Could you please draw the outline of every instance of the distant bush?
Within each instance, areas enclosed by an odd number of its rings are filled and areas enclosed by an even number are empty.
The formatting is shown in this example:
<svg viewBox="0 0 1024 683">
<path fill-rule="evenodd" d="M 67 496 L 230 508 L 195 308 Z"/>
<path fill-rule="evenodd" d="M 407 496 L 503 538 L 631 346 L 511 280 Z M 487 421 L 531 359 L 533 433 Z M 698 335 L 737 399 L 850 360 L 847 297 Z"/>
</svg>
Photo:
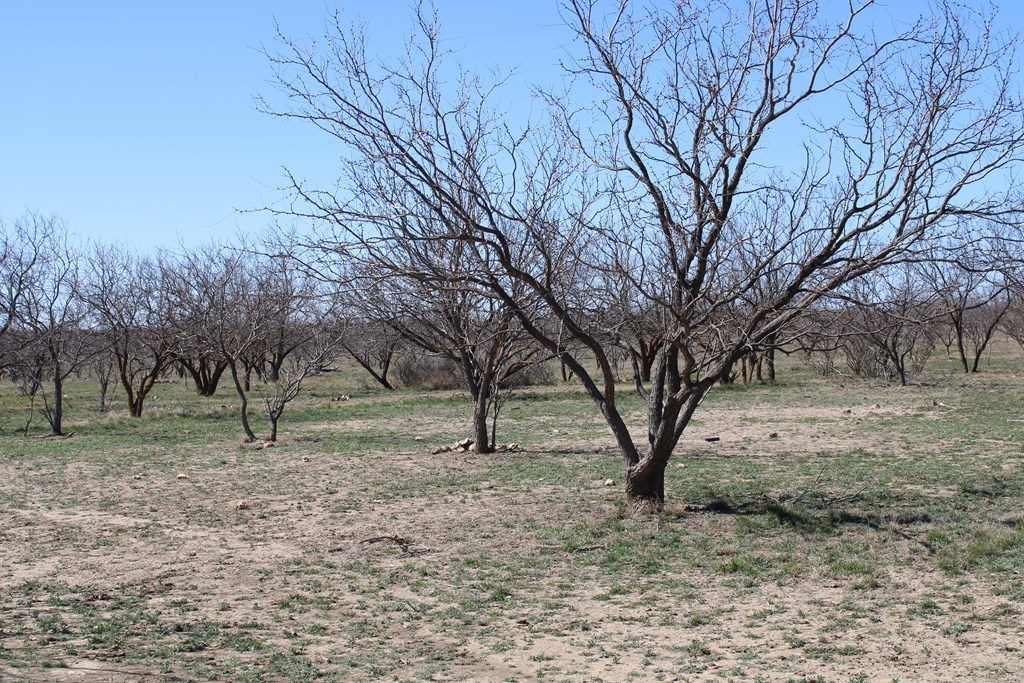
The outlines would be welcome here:
<svg viewBox="0 0 1024 683">
<path fill-rule="evenodd" d="M 549 364 L 544 363 L 527 366 L 510 377 L 505 379 L 501 384 L 501 389 L 512 389 L 533 386 L 543 386 L 555 384 L 555 376 Z"/>
<path fill-rule="evenodd" d="M 461 369 L 451 360 L 447 358 L 425 354 L 407 354 L 400 357 L 394 368 L 395 374 L 400 383 L 406 387 L 424 389 L 458 389 L 464 386 Z"/>
</svg>

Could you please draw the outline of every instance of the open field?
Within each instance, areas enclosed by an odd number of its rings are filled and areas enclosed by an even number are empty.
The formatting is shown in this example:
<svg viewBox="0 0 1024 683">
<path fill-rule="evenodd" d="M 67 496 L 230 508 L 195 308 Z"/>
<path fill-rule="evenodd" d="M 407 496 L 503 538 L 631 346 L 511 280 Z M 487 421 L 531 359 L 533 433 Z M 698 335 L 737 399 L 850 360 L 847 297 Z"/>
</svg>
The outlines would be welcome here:
<svg viewBox="0 0 1024 683">
<path fill-rule="evenodd" d="M 237 681 L 466 680 L 495 681 L 1018 681 L 1024 679 L 1024 365 L 1008 359 L 978 375 L 963 376 L 942 359 L 910 388 L 815 378 L 801 368 L 785 368 L 779 386 L 728 387 L 711 394 L 669 468 L 667 513 L 656 517 L 624 516 L 621 464 L 610 435 L 592 404 L 571 386 L 533 388 L 512 396 L 499 425 L 499 441 L 520 443 L 525 453 L 430 455 L 431 448 L 467 435 L 469 403 L 460 393 L 375 392 L 353 375 L 316 377 L 282 419 L 282 443 L 270 449 L 243 445 L 229 387 L 203 400 L 178 382 L 159 385 L 143 419 L 92 413 L 96 388 L 86 380 L 69 385 L 68 439 L 23 438 L 24 405 L 5 384 L 0 398 L 0 681 Z"/>
</svg>

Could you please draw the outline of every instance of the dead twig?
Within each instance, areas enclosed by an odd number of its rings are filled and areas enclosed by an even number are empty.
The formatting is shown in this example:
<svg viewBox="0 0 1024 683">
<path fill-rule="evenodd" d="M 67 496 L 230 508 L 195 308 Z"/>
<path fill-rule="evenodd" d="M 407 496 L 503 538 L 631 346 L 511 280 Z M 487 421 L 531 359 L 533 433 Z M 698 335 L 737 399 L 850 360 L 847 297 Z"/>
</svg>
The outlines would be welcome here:
<svg viewBox="0 0 1024 683">
<path fill-rule="evenodd" d="M 574 553 L 583 553 L 597 550 L 606 549 L 606 545 L 598 545 L 582 546 L 571 551 Z"/>
<path fill-rule="evenodd" d="M 835 496 L 825 502 L 826 507 L 830 507 L 840 503 L 855 499 L 861 495 L 866 490 L 867 484 L 859 489 L 849 494 L 839 496 Z"/>
<path fill-rule="evenodd" d="M 160 673 L 149 671 L 143 672 L 111 668 L 77 667 L 71 666 L 66 670 L 81 673 L 109 673 L 126 675 L 146 679 L 156 677 L 172 681 L 178 681 L 185 682 L 192 679 L 184 678 L 171 674 Z"/>
<path fill-rule="evenodd" d="M 818 473 L 813 482 L 802 490 L 788 497 L 776 496 L 767 493 L 762 496 L 769 504 L 777 506 L 791 506 L 799 503 L 804 500 L 810 495 L 818 493 L 824 506 L 829 508 L 841 503 L 856 499 L 867 489 L 867 484 L 851 493 L 828 497 L 819 489 L 819 485 L 828 465 L 824 465 Z"/>
<path fill-rule="evenodd" d="M 401 549 L 404 554 L 408 554 L 412 545 L 410 540 L 394 535 L 385 535 L 364 539 L 359 542 L 362 544 L 372 544 L 384 542 L 390 542 L 396 544 Z"/>
</svg>

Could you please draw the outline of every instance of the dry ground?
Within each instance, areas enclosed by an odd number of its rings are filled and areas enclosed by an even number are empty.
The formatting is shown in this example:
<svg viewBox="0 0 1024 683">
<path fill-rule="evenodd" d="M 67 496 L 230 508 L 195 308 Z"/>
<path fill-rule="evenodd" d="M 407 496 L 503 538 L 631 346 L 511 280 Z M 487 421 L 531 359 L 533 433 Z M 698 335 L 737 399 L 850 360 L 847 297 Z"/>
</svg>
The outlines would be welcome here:
<svg viewBox="0 0 1024 683">
<path fill-rule="evenodd" d="M 76 435 L 61 442 L 0 435 L 0 681 L 562 680 L 567 681 L 1024 681 L 1022 433 L 1014 415 L 1024 381 L 1007 374 L 966 385 L 954 374 L 914 388 L 825 383 L 807 377 L 777 388 L 725 389 L 705 406 L 669 472 L 670 511 L 658 517 L 632 518 L 622 515 L 621 468 L 610 438 L 586 402 L 567 389 L 534 389 L 508 405 L 501 428 L 528 452 L 502 455 L 430 454 L 430 447 L 457 438 L 465 406 L 458 397 L 403 394 L 398 401 L 370 391 L 347 402 L 329 402 L 330 388 L 318 387 L 285 420 L 285 443 L 272 448 L 243 447 L 233 436 L 231 409 L 154 410 L 133 438 L 128 418 L 80 417 Z"/>
</svg>

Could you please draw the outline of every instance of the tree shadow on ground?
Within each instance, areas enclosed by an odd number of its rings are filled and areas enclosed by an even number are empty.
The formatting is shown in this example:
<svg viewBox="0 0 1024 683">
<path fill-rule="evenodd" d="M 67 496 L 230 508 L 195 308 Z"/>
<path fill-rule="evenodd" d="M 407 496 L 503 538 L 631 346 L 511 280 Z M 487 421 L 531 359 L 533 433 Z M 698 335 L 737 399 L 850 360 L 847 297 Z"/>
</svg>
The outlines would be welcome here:
<svg viewBox="0 0 1024 683">
<path fill-rule="evenodd" d="M 812 499 L 795 502 L 782 501 L 764 497 L 739 502 L 725 497 L 715 497 L 705 504 L 691 504 L 684 507 L 681 517 L 687 514 L 727 515 L 769 519 L 774 523 L 805 535 L 832 535 L 847 527 L 865 527 L 881 533 L 895 534 L 924 548 L 932 555 L 937 551 L 928 542 L 907 531 L 905 527 L 932 522 L 932 517 L 924 510 L 905 510 L 888 514 L 874 502 L 864 497 L 840 507 L 832 505 L 828 500 Z M 859 503 L 874 510 L 869 512 L 850 507 L 851 503 Z"/>
</svg>

